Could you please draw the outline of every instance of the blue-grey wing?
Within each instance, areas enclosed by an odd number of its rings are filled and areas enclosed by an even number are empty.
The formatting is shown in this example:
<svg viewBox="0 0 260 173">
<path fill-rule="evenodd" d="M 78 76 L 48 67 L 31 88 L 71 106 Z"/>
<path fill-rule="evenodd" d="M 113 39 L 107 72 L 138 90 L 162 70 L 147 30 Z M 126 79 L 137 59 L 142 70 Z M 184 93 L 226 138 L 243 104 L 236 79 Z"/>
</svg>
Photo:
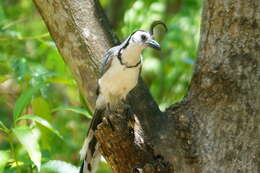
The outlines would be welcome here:
<svg viewBox="0 0 260 173">
<path fill-rule="evenodd" d="M 105 55 L 103 62 L 101 65 L 100 70 L 100 77 L 102 77 L 105 72 L 109 69 L 112 63 L 113 58 L 115 57 L 118 50 L 118 46 L 117 46 L 115 47 L 114 47 L 108 50 L 106 54 Z"/>
<path fill-rule="evenodd" d="M 113 58 L 117 56 L 118 51 L 120 48 L 121 47 L 117 46 L 115 47 L 114 47 L 108 50 L 106 54 L 105 55 L 103 62 L 101 65 L 100 70 L 100 74 L 99 78 L 101 78 L 105 72 L 109 69 L 112 63 Z M 99 93 L 99 85 L 97 85 L 96 94 L 98 97 Z"/>
</svg>

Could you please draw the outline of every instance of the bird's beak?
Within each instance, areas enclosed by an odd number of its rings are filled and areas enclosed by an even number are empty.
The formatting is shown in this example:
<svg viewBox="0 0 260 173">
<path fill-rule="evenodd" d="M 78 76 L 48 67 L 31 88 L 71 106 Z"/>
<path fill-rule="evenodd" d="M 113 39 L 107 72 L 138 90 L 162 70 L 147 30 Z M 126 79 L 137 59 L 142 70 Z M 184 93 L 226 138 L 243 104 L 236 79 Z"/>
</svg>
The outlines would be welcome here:
<svg viewBox="0 0 260 173">
<path fill-rule="evenodd" d="M 160 50 L 160 46 L 159 43 L 154 40 L 148 40 L 148 42 L 147 40 L 145 44 L 148 46 L 157 50 Z"/>
</svg>

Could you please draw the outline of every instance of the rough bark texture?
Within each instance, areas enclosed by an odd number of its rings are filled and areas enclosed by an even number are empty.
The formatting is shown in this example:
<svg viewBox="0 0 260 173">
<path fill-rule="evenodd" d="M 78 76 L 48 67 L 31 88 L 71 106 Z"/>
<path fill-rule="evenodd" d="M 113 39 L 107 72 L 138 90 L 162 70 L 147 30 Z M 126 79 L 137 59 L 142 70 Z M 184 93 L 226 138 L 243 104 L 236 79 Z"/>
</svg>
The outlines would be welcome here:
<svg viewBox="0 0 260 173">
<path fill-rule="evenodd" d="M 187 97 L 181 103 L 171 106 L 162 114 L 141 79 L 138 86 L 130 93 L 128 99 L 131 109 L 122 109 L 121 114 L 109 115 L 115 128 L 114 132 L 105 120 L 99 127 L 96 135 L 101 145 L 101 151 L 111 166 L 114 173 L 130 173 L 134 172 L 151 173 L 159 172 L 172 173 L 210 173 L 220 172 L 233 173 L 259 173 L 259 159 L 260 155 L 259 136 L 259 121 L 260 98 L 259 85 L 260 75 L 259 68 L 260 54 L 259 49 L 260 22 L 259 0 L 227 0 L 223 1 L 217 0 L 213 1 L 207 0 L 204 5 L 199 53 L 196 68 Z M 112 34 L 98 2 L 94 0 L 33 0 L 36 5 L 48 28 L 61 54 L 71 70 L 85 99 L 93 109 L 95 100 L 94 92 L 96 85 L 98 67 L 105 51 L 115 43 L 116 39 Z"/>
<path fill-rule="evenodd" d="M 259 172 L 259 159 L 260 145 L 259 134 L 260 84 L 260 70 L 260 49 L 259 45 L 260 31 L 260 1 L 254 0 L 250 0 L 246 1 L 242 0 L 230 0 L 218 1 L 205 1 L 202 19 L 202 26 L 198 62 L 189 93 L 190 107 L 194 120 L 195 128 L 192 128 L 192 135 L 196 145 L 197 154 L 199 157 L 201 172 Z"/>
<path fill-rule="evenodd" d="M 98 2 L 93 0 L 33 0 L 46 25 L 58 49 L 64 60 L 70 68 L 86 101 L 93 111 L 94 108 L 96 97 L 95 91 L 99 64 L 101 63 L 106 50 L 114 43 L 118 43 L 117 38 L 112 33 L 105 16 Z"/>
</svg>

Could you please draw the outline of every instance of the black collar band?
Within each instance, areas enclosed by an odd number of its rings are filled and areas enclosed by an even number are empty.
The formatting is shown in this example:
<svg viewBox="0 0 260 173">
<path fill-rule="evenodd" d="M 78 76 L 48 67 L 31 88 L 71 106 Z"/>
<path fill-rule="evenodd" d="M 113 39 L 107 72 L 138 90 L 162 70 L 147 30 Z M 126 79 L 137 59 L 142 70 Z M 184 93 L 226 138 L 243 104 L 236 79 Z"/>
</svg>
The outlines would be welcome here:
<svg viewBox="0 0 260 173">
<path fill-rule="evenodd" d="M 137 32 L 138 30 L 134 32 L 129 36 L 129 37 L 125 44 L 124 43 L 123 47 L 120 48 L 119 53 L 117 57 L 119 60 L 120 64 L 126 67 L 127 68 L 133 68 L 137 67 L 141 64 L 141 60 L 137 63 L 134 65 L 130 65 L 123 63 L 122 58 L 121 59 L 122 53 L 120 52 L 124 49 L 126 49 L 129 44 L 131 38 L 133 34 Z"/>
<path fill-rule="evenodd" d="M 119 61 L 121 65 L 125 66 L 127 68 L 133 68 L 137 67 L 141 64 L 141 60 L 137 63 L 134 65 L 128 65 L 122 62 L 122 60 L 121 56 L 118 56 Z"/>
</svg>

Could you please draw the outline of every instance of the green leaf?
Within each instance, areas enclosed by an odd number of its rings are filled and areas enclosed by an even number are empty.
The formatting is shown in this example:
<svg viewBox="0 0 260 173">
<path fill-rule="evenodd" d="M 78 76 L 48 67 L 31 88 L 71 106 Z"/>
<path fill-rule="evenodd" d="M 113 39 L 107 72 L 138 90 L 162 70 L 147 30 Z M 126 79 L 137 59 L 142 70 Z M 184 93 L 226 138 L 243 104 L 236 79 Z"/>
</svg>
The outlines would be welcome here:
<svg viewBox="0 0 260 173">
<path fill-rule="evenodd" d="M 0 76 L 0 83 L 6 82 L 5 81 L 9 78 L 6 76 Z"/>
<path fill-rule="evenodd" d="M 4 125 L 2 121 L 0 121 L 0 127 L 3 127 L 1 128 L 4 132 L 8 133 L 9 131 L 9 129 Z"/>
<path fill-rule="evenodd" d="M 50 108 L 50 104 L 52 104 L 46 100 L 42 97 L 41 96 L 39 97 L 33 98 L 31 102 L 32 110 L 33 110 L 32 114 L 36 115 L 44 119 L 49 122 L 52 122 L 52 113 Z M 53 138 L 53 134 L 49 134 L 53 132 L 51 131 L 47 128 L 43 126 L 39 126 L 39 128 L 41 132 L 41 149 L 46 149 L 50 151 L 51 149 L 52 151 L 53 145 L 52 147 L 52 142 L 50 142 L 50 138 Z"/>
<path fill-rule="evenodd" d="M 78 168 L 71 164 L 63 161 L 56 160 L 52 160 L 42 165 L 41 172 L 45 172 L 49 171 L 47 172 L 62 173 L 78 173 Z"/>
<path fill-rule="evenodd" d="M 18 121 L 24 119 L 29 119 L 35 121 L 40 124 L 47 128 L 59 137 L 59 138 L 63 139 L 63 138 L 59 132 L 57 132 L 59 131 L 55 129 L 49 122 L 42 118 L 38 116 L 34 115 L 24 115 L 20 117 L 15 121 Z"/>
<path fill-rule="evenodd" d="M 5 166 L 10 158 L 10 153 L 11 152 L 7 151 L 0 150 L 0 159 L 1 157 L 0 162 L 0 173 L 3 173 Z"/>
<path fill-rule="evenodd" d="M 87 111 L 83 109 L 76 107 L 65 106 L 61 106 L 52 110 L 53 112 L 60 111 L 70 111 L 80 114 L 82 114 L 86 117 L 90 119 L 92 119 L 92 118 L 91 114 Z"/>
<path fill-rule="evenodd" d="M 51 111 L 49 103 L 42 97 L 39 97 L 32 99 L 31 103 L 33 111 L 33 114 L 43 118 L 47 120 L 47 121 L 51 121 L 52 119 L 51 115 Z"/>
<path fill-rule="evenodd" d="M 2 123 L 4 122 L 0 121 L 0 126 L 4 128 L 5 130 L 6 126 Z"/>
<path fill-rule="evenodd" d="M 38 137 L 36 133 L 31 128 L 24 126 L 20 126 L 12 129 L 14 133 L 18 140 L 26 150 L 28 152 L 29 156 L 32 161 L 36 166 L 39 172 L 40 169 L 41 163 L 41 155 L 40 148 L 38 142 Z"/>
<path fill-rule="evenodd" d="M 30 101 L 32 97 L 39 89 L 43 87 L 44 83 L 41 83 L 37 85 L 24 91 L 19 98 L 18 98 L 14 107 L 13 116 L 14 121 L 16 121 L 16 120 L 20 115 L 24 109 L 28 104 Z"/>
<path fill-rule="evenodd" d="M 73 79 L 71 78 L 66 77 L 62 76 L 58 76 L 51 78 L 45 81 L 49 83 L 54 83 L 61 84 L 69 86 L 75 86 L 75 83 Z"/>
</svg>

